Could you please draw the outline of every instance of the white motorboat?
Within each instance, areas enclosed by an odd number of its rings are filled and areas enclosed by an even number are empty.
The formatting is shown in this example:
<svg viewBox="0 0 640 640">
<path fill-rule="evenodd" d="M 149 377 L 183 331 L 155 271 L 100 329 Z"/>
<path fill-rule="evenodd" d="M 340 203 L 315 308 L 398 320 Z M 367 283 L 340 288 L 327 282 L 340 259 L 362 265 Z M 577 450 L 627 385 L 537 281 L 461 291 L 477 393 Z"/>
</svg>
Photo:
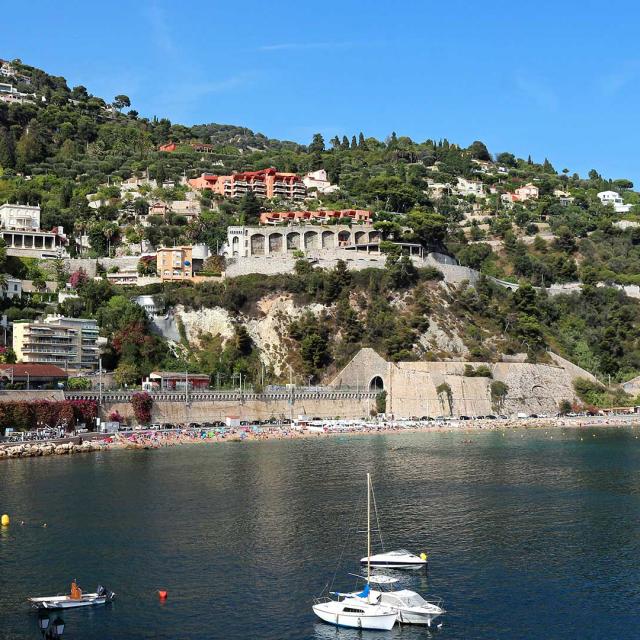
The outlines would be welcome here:
<svg viewBox="0 0 640 640">
<path fill-rule="evenodd" d="M 369 584 L 373 586 L 370 593 L 372 598 L 378 602 L 391 608 L 396 612 L 398 622 L 402 624 L 418 624 L 430 627 L 435 619 L 445 613 L 443 602 L 440 598 L 428 600 L 424 599 L 421 595 L 414 591 L 406 589 L 395 590 L 394 586 L 399 582 L 397 578 L 378 574 L 370 576 Z"/>
<path fill-rule="evenodd" d="M 312 608 L 315 614 L 325 622 L 338 626 L 369 630 L 391 630 L 397 619 L 397 612 L 391 608 L 383 605 L 372 598 L 370 586 L 368 582 L 361 593 L 344 594 L 337 592 L 330 592 L 338 599 L 325 598 L 316 600 Z M 371 556 L 371 483 L 370 474 L 367 474 L 367 555 Z M 367 579 L 371 574 L 371 565 L 367 563 Z"/>
<path fill-rule="evenodd" d="M 115 594 L 101 586 L 97 587 L 96 592 L 92 593 L 83 593 L 73 581 L 71 588 L 71 593 L 68 595 L 61 595 L 46 597 L 35 597 L 27 599 L 35 609 L 64 609 L 102 605 L 109 603 L 115 598 Z"/>
<path fill-rule="evenodd" d="M 426 567 L 428 562 L 427 556 L 424 552 L 419 556 L 412 553 L 406 550 L 399 550 L 384 552 L 360 559 L 362 565 L 369 563 L 373 568 L 406 569 L 414 569 Z"/>
</svg>

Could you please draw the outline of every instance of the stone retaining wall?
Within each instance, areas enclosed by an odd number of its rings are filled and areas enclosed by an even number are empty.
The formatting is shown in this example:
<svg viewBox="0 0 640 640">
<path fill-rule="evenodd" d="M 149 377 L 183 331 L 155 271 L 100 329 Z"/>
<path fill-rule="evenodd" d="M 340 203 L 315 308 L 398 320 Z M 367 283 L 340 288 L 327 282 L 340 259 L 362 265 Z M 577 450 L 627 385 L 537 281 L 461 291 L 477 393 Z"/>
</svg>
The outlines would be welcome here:
<svg viewBox="0 0 640 640">
<path fill-rule="evenodd" d="M 368 390 L 376 385 L 376 378 L 380 379 L 387 394 L 387 412 L 399 416 L 416 416 L 459 415 L 514 414 L 519 412 L 534 413 L 555 413 L 561 400 L 574 400 L 576 396 L 573 386 L 574 378 L 581 377 L 596 380 L 590 373 L 552 353 L 553 364 L 534 364 L 523 362 L 482 363 L 478 362 L 388 362 L 372 349 L 366 348 L 361 350 L 330 384 L 337 386 Z M 480 364 L 490 367 L 492 378 L 464 376 L 465 364 L 477 368 Z M 491 396 L 491 384 L 494 380 L 504 382 L 508 387 L 508 393 L 502 402 Z M 447 393 L 437 390 L 442 385 L 449 385 L 451 398 L 451 407 Z"/>
</svg>

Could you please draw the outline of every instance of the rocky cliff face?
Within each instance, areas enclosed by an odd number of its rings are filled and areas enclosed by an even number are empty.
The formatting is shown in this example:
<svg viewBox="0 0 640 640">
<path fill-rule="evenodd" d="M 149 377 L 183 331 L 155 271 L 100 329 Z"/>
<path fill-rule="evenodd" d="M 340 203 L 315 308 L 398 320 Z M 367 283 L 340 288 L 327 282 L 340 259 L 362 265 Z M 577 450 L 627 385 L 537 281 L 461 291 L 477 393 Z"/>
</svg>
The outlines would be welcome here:
<svg viewBox="0 0 640 640">
<path fill-rule="evenodd" d="M 252 317 L 241 314 L 234 316 L 221 307 L 207 308 L 194 311 L 187 311 L 181 306 L 175 307 L 169 315 L 158 320 L 154 323 L 159 332 L 168 339 L 175 342 L 180 340 L 179 324 L 182 323 L 187 340 L 192 347 L 198 347 L 204 334 L 219 336 L 225 341 L 234 335 L 234 323 L 242 323 L 260 352 L 262 362 L 278 376 L 286 371 L 287 351 L 283 339 L 286 335 L 289 323 L 307 312 L 319 314 L 328 308 L 318 304 L 296 306 L 290 295 L 277 295 L 264 298 L 258 302 L 258 317 Z"/>
</svg>

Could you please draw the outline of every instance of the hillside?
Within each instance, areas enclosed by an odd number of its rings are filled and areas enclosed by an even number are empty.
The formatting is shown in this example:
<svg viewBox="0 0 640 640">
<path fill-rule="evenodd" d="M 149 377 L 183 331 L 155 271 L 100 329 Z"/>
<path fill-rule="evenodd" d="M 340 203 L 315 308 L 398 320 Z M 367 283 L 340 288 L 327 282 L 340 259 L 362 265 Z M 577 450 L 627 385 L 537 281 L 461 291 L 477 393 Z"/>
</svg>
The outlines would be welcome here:
<svg viewBox="0 0 640 640">
<path fill-rule="evenodd" d="M 262 201 L 249 196 L 234 200 L 190 191 L 184 181 L 206 172 L 220 174 L 269 168 L 300 174 L 323 168 L 335 190 L 304 200 L 305 209 L 370 209 L 376 226 L 387 240 L 410 242 L 445 253 L 490 277 L 523 285 L 515 294 L 484 278 L 475 287 L 444 284 L 435 270 L 417 270 L 390 245 L 386 268 L 347 273 L 342 264 L 331 270 L 317 270 L 301 256 L 294 273 L 275 276 L 248 276 L 219 283 L 161 283 L 140 290 L 73 275 L 61 264 L 46 264 L 30 259 L 4 258 L 4 272 L 37 282 L 53 279 L 64 288 L 72 275 L 76 297 L 60 303 L 42 291 L 20 301 L 3 300 L 3 312 L 11 319 L 36 317 L 48 309 L 77 317 L 96 317 L 106 339 L 105 366 L 116 369 L 119 381 L 134 385 L 153 368 L 200 370 L 230 382 L 240 372 L 252 383 L 286 381 L 290 365 L 301 379 L 325 380 L 362 346 L 371 346 L 392 360 L 465 358 L 490 362 L 520 354 L 532 361 L 544 361 L 550 348 L 606 381 L 621 382 L 640 374 L 640 304 L 617 287 L 640 285 L 640 195 L 625 177 L 604 177 L 595 169 L 583 176 L 501 150 L 488 150 L 480 140 L 464 148 L 446 140 L 415 141 L 392 133 L 383 141 L 359 133 L 326 141 L 317 133 L 307 145 L 275 140 L 240 126 L 213 124 L 188 126 L 138 114 L 125 94 L 108 101 L 16 60 L 8 65 L 14 75 L 4 78 L 22 97 L 0 102 L 0 202 L 41 204 L 41 228 L 63 227 L 70 238 L 69 252 L 95 258 L 139 252 L 144 241 L 154 246 L 204 242 L 214 252 L 225 242 L 227 225 L 255 222 L 260 211 L 283 211 L 293 205 L 277 198 Z M 149 319 L 131 299 L 142 292 L 157 295 L 176 316 L 182 340 L 171 340 L 150 331 Z M 195 309 L 223 310 L 229 323 L 223 333 L 189 330 L 188 312 Z M 192 220 L 180 214 L 148 215 L 150 204 L 189 199 L 196 201 L 200 214 Z M 543 287 L 573 283 L 574 292 L 550 297 Z M 282 311 L 270 330 L 259 329 L 274 303 Z M 145 184 L 133 192 L 125 192 L 122 181 L 138 176 Z M 582 394 L 591 402 L 603 401 L 605 390 L 589 389 Z M 177 144 L 173 153 L 158 150 L 169 142 Z M 613 192 L 616 202 L 603 200 L 602 192 Z"/>
</svg>

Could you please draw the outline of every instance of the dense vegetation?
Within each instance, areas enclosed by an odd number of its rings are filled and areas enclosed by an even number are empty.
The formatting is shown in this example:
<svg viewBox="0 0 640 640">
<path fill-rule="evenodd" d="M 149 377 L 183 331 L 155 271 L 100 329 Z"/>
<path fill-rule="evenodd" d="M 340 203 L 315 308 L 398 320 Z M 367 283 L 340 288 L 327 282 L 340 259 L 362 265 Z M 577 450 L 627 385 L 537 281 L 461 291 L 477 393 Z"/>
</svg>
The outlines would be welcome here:
<svg viewBox="0 0 640 640">
<path fill-rule="evenodd" d="M 446 320 L 445 305 L 464 327 L 464 340 L 472 360 L 494 360 L 504 353 L 526 352 L 531 360 L 544 359 L 549 347 L 603 378 L 622 381 L 640 373 L 639 304 L 609 285 L 640 285 L 640 230 L 632 225 L 620 228 L 619 221 L 638 222 L 640 198 L 629 179 L 608 180 L 593 169 L 586 177 L 504 152 L 492 155 L 479 140 L 465 148 L 445 140 L 417 142 L 393 133 L 384 141 L 358 134 L 325 140 L 317 133 L 308 145 L 273 140 L 242 127 L 212 124 L 187 127 L 162 118 L 145 118 L 130 107 L 128 96 L 119 95 L 109 104 L 80 86 L 69 88 L 65 80 L 16 61 L 13 66 L 32 81 L 16 88 L 37 95 L 34 103 L 0 105 L 0 200 L 41 204 L 43 228 L 62 225 L 71 236 L 88 235 L 94 257 L 126 252 L 144 239 L 154 245 L 202 241 L 215 250 L 224 242 L 228 224 L 254 222 L 261 210 L 289 208 L 289 204 L 278 200 L 260 201 L 251 195 L 232 202 L 205 193 L 200 196 L 201 216 L 190 223 L 182 215 L 148 216 L 148 226 L 138 224 L 152 202 L 184 199 L 183 177 L 271 167 L 301 173 L 323 167 L 339 191 L 305 202 L 305 207 L 370 208 L 385 238 L 407 240 L 456 256 L 460 262 L 490 276 L 524 283 L 514 294 L 483 278 L 477 287 L 440 288 L 438 272 L 416 270 L 408 259 L 393 249 L 385 269 L 350 273 L 341 265 L 330 271 L 315 269 L 301 258 L 294 273 L 280 276 L 249 276 L 224 284 L 154 286 L 150 291 L 163 298 L 167 306 L 181 304 L 188 308 L 221 306 L 237 316 L 256 313 L 256 302 L 266 294 L 287 293 L 301 304 L 315 302 L 326 306 L 326 316 L 309 314 L 292 322 L 285 337 L 291 348 L 291 366 L 315 380 L 344 363 L 360 346 L 373 346 L 392 360 L 447 356 L 425 347 L 421 339 L 434 319 Z M 262 365 L 256 347 L 240 321 L 232 340 L 206 336 L 197 350 L 185 340 L 170 347 L 151 331 L 143 310 L 131 301 L 134 292 L 66 272 L 60 263 L 47 267 L 34 261 L 3 258 L 4 271 L 38 282 L 37 292 L 19 302 L 2 302 L 9 319 L 34 317 L 46 310 L 96 318 L 109 342 L 104 366 L 115 368 L 118 382 L 133 385 L 153 368 L 188 368 L 229 384 L 240 374 L 255 384 L 275 379 Z M 44 289 L 44 280 L 55 279 L 63 287 L 70 281 L 78 296 L 59 305 Z M 539 188 L 539 198 L 506 205 L 501 195 L 530 182 Z M 619 193 L 632 209 L 623 215 L 602 204 L 596 194 L 609 188 Z M 134 199 L 124 196 L 118 185 L 123 179 L 143 175 L 156 181 L 156 186 L 142 185 Z M 579 281 L 583 289 L 553 298 L 531 287 Z M 483 181 L 486 198 L 458 194 L 454 188 L 458 178 Z M 179 145 L 174 153 L 158 152 L 158 146 L 172 140 Z M 211 144 L 207 153 L 195 150 L 190 143 Z M 140 272 L 154 268 L 141 262 Z M 434 183 L 446 186 L 438 195 Z M 101 205 L 92 208 L 88 196 Z"/>
</svg>

